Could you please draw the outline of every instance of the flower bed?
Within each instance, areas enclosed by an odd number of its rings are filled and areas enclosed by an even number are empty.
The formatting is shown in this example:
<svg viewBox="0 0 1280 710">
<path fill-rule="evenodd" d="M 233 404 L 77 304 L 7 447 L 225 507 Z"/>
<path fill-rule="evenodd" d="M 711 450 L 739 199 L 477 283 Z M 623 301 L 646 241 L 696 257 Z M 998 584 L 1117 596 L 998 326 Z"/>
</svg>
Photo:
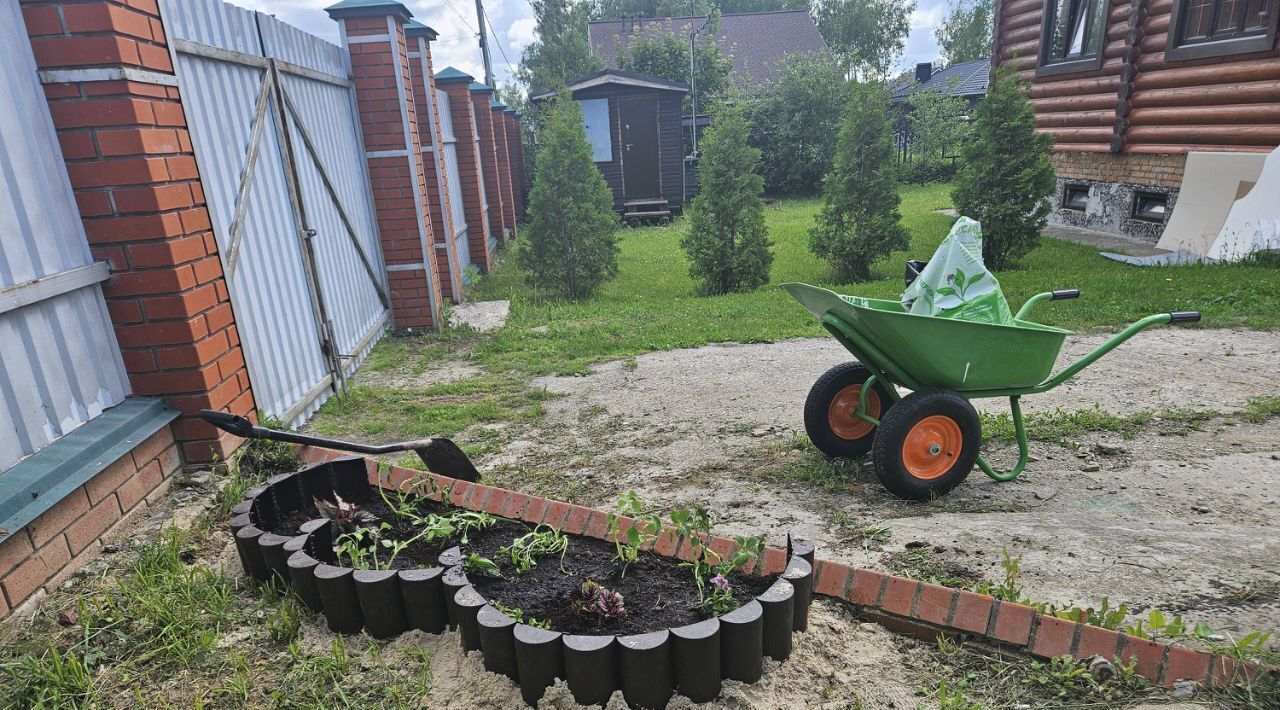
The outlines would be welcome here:
<svg viewBox="0 0 1280 710">
<path fill-rule="evenodd" d="M 457 627 L 464 650 L 481 650 L 486 668 L 518 682 L 525 700 L 534 705 L 556 678 L 564 678 L 578 703 L 603 704 L 618 688 L 632 707 L 664 707 L 675 691 L 701 703 L 718 696 L 723 678 L 752 682 L 761 677 L 765 655 L 782 662 L 790 655 L 793 631 L 805 629 L 812 592 L 813 545 L 789 540 L 787 551 L 764 547 L 758 539 L 711 537 L 706 510 L 674 511 L 669 522 L 640 514 L 639 500 L 623 496 L 618 513 L 610 514 L 427 474 L 371 483 L 371 461 L 343 457 L 272 478 L 233 510 L 232 530 L 245 572 L 258 579 L 280 578 L 289 582 L 307 606 L 324 615 L 332 631 L 388 638 L 413 628 L 434 634 Z"/>
</svg>

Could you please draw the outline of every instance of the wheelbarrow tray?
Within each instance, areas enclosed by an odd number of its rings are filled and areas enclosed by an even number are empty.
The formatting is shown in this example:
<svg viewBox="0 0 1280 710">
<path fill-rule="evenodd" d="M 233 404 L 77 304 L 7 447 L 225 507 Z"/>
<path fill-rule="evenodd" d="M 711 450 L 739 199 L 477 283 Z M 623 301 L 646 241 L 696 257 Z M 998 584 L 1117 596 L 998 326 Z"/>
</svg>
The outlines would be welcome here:
<svg viewBox="0 0 1280 710">
<path fill-rule="evenodd" d="M 1045 381 L 1050 374 L 1065 338 L 1071 331 L 1015 319 L 1013 325 L 981 323 L 908 313 L 898 301 L 839 295 L 829 290 L 802 283 L 786 283 L 781 286 L 818 318 L 858 358 L 892 376 L 896 370 L 911 380 L 896 383 L 910 387 L 938 387 L 962 392 L 980 390 L 1030 387 Z M 838 327 L 842 324 L 874 347 L 862 353 Z"/>
</svg>

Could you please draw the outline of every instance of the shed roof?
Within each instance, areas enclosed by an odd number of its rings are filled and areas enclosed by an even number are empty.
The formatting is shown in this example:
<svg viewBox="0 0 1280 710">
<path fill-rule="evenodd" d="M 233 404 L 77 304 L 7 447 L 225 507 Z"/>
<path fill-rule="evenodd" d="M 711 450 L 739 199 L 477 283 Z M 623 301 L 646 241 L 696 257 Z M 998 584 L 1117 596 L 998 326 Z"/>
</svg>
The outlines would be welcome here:
<svg viewBox="0 0 1280 710">
<path fill-rule="evenodd" d="M 892 88 L 892 101 L 897 102 L 904 101 L 918 91 L 928 91 L 953 97 L 972 98 L 986 96 L 990 78 L 991 63 L 989 57 L 968 62 L 961 63 L 933 71 L 929 79 L 923 82 L 915 82 L 913 77 L 909 77 L 900 84 Z"/>
<path fill-rule="evenodd" d="M 733 80 L 739 85 L 770 80 L 778 75 L 777 62 L 792 54 L 826 52 L 827 45 L 807 11 L 776 11 L 759 13 L 727 14 L 722 16 L 714 40 L 724 54 L 733 61 Z M 611 68 L 619 67 L 619 56 L 626 53 L 633 38 L 651 33 L 669 33 L 687 37 L 692 30 L 702 28 L 709 18 L 704 15 L 694 16 L 633 19 L 589 22 L 588 28 L 592 50 Z M 699 42 L 711 41 L 699 34 Z"/>
<path fill-rule="evenodd" d="M 689 92 L 689 85 L 681 82 L 677 82 L 655 77 L 613 69 L 606 69 L 571 80 L 567 87 L 571 91 L 577 91 L 602 85 L 609 84 L 648 88 L 663 91 L 673 91 L 684 93 Z M 545 91 L 529 97 L 536 102 L 554 96 L 558 91 Z"/>
</svg>

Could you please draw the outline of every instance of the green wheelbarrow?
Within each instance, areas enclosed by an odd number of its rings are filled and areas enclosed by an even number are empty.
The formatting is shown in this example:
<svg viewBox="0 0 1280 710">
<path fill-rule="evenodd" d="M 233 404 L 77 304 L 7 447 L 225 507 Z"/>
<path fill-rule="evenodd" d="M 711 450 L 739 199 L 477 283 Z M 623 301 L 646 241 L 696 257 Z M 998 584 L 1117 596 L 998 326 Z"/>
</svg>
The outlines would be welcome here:
<svg viewBox="0 0 1280 710">
<path fill-rule="evenodd" d="M 926 500 L 944 495 L 963 482 L 975 464 L 996 481 L 1009 481 L 1021 474 L 1028 461 L 1028 446 L 1019 398 L 1055 388 L 1140 331 L 1152 325 L 1198 322 L 1199 312 L 1177 312 L 1152 315 L 1135 322 L 1073 364 L 1050 376 L 1065 337 L 1072 332 L 1025 320 L 1032 307 L 1044 301 L 1079 297 L 1079 290 L 1044 292 L 1030 298 L 1015 315 L 1013 325 L 980 323 L 908 313 L 899 302 L 842 295 L 802 283 L 788 283 L 781 286 L 806 307 L 857 360 L 835 366 L 820 377 L 809 392 L 804 409 L 805 429 L 814 446 L 830 457 L 861 458 L 869 452 L 879 480 L 893 495 L 910 500 Z M 1012 471 L 997 471 L 980 455 L 981 424 L 970 399 L 1008 396 L 1020 457 Z M 912 391 L 900 397 L 897 386 Z"/>
</svg>

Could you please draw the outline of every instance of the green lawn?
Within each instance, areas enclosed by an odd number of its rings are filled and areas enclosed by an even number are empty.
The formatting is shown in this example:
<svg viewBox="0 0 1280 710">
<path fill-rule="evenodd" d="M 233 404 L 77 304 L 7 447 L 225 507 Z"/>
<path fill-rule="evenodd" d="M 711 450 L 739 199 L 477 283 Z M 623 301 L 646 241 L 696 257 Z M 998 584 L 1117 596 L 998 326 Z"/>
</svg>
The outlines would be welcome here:
<svg viewBox="0 0 1280 710">
<path fill-rule="evenodd" d="M 595 297 L 584 302 L 568 303 L 538 296 L 523 284 L 520 270 L 510 257 L 477 286 L 475 300 L 506 298 L 512 301 L 512 317 L 507 329 L 472 352 L 475 359 L 496 370 L 514 369 L 529 373 L 578 372 L 591 362 L 652 351 L 717 342 L 754 342 L 825 334 L 813 319 L 775 284 L 802 281 L 870 297 L 895 298 L 901 293 L 903 262 L 908 258 L 928 259 L 954 220 L 935 210 L 951 206 L 948 184 L 903 189 L 902 219 L 912 234 L 910 250 L 893 254 L 875 267 L 877 281 L 858 284 L 832 284 L 826 264 L 808 252 L 807 232 L 820 203 L 816 200 L 785 200 L 765 209 L 775 256 L 770 285 L 755 292 L 714 297 L 696 296 L 679 243 L 683 221 L 667 227 L 628 230 L 623 233 L 619 275 Z M 1280 270 L 1253 265 L 1141 268 L 1128 266 L 1099 257 L 1094 249 L 1049 238 L 1014 269 L 997 275 L 1013 308 L 1038 291 L 1076 287 L 1083 292 L 1078 301 L 1041 306 L 1035 315 L 1046 323 L 1075 329 L 1114 328 L 1151 313 L 1178 310 L 1201 310 L 1207 327 L 1242 326 L 1261 329 L 1280 328 Z M 547 326 L 547 333 L 530 332 L 534 326 Z"/>
<path fill-rule="evenodd" d="M 366 370 L 422 371 L 461 349 L 489 375 L 440 391 L 368 386 L 353 388 L 352 397 L 331 399 L 312 426 L 328 434 L 356 433 L 381 440 L 420 433 L 453 434 L 476 422 L 536 417 L 539 413 L 538 397 L 526 385 L 531 377 L 549 373 L 584 373 L 592 363 L 655 351 L 720 342 L 756 342 L 826 335 L 814 319 L 776 284 L 799 280 L 858 295 L 895 299 L 901 291 L 903 263 L 908 257 L 928 259 L 954 220 L 936 210 L 951 206 L 948 184 L 903 187 L 902 215 L 913 237 L 908 252 L 895 253 L 875 267 L 876 281 L 857 284 L 832 284 L 825 263 L 809 253 L 807 234 L 820 203 L 816 199 L 784 200 L 767 207 L 766 215 L 775 256 L 770 285 L 753 292 L 714 297 L 696 296 L 679 241 L 685 223 L 623 231 L 619 275 L 592 299 L 573 303 L 542 296 L 523 284 L 523 274 L 509 252 L 492 274 L 482 278 L 471 293 L 473 300 L 510 299 L 513 309 L 506 329 L 484 338 L 457 331 L 408 338 L 388 337 L 370 354 Z M 1262 265 L 1131 267 L 1099 257 L 1095 249 L 1046 238 L 1016 268 L 997 275 L 1014 310 L 1029 296 L 1040 291 L 1076 287 L 1083 292 L 1079 300 L 1043 305 L 1034 314 L 1043 322 L 1079 330 L 1117 328 L 1150 313 L 1197 309 L 1204 313 L 1203 327 L 1280 328 L 1280 270 Z"/>
</svg>

